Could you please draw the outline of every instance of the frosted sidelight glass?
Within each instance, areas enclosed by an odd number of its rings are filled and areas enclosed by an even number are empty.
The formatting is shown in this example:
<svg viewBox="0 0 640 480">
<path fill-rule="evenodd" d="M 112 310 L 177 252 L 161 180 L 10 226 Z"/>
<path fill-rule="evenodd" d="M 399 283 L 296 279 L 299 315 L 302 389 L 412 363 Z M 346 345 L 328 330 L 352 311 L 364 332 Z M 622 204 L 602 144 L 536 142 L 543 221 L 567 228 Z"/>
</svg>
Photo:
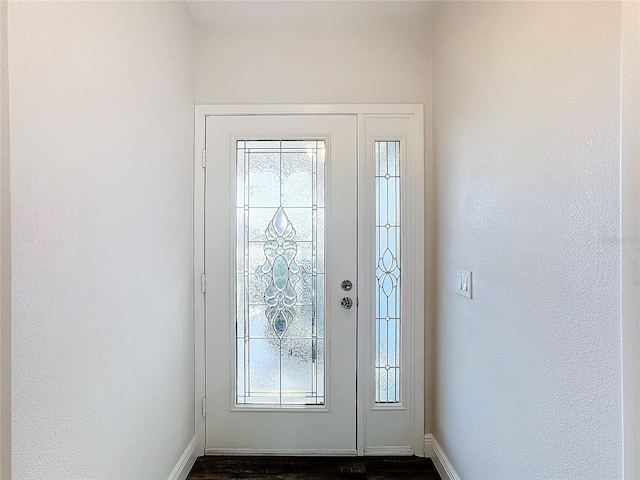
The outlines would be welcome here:
<svg viewBox="0 0 640 480">
<path fill-rule="evenodd" d="M 286 140 L 252 141 L 244 140 L 236 142 L 236 233 L 236 404 L 242 405 L 285 406 L 324 405 L 324 194 L 325 142 L 316 140 L 296 141 Z"/>
<path fill-rule="evenodd" d="M 401 308 L 400 241 L 401 228 L 400 220 L 400 141 L 375 141 L 374 151 L 376 170 L 375 180 L 376 184 L 376 220 L 375 224 L 376 242 L 376 292 L 375 345 L 376 349 L 375 362 L 375 402 L 379 404 L 400 403 L 400 390 Z"/>
</svg>

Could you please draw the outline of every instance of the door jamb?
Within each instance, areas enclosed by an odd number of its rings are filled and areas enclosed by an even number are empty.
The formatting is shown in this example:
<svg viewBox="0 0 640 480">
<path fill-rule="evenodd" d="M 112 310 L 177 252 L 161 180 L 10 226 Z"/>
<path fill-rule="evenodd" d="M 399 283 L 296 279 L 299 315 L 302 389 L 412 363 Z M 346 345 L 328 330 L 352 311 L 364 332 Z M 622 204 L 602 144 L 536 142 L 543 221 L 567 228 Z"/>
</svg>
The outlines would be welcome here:
<svg viewBox="0 0 640 480">
<path fill-rule="evenodd" d="M 640 29 L 638 21 L 640 17 L 640 2 L 623 2 L 621 18 L 621 73 L 620 96 L 620 156 L 621 214 L 620 235 L 621 335 L 623 458 L 622 466 L 624 478 L 640 478 L 640 331 L 638 327 L 640 320 L 640 249 L 638 241 L 640 237 L 640 165 L 638 161 L 640 153 Z"/>
<path fill-rule="evenodd" d="M 422 104 L 315 104 L 302 105 L 196 105 L 194 111 L 194 248 L 194 285 L 200 286 L 204 269 L 206 183 L 205 168 L 206 162 L 211 166 L 212 159 L 206 159 L 205 146 L 206 116 L 293 115 L 356 115 L 358 120 L 358 169 L 364 164 L 365 145 L 364 130 L 365 120 L 368 116 L 396 118 L 401 117 L 411 118 L 412 133 L 411 170 L 407 176 L 411 183 L 411 206 L 410 217 L 414 227 L 410 232 L 412 243 L 425 246 L 424 227 L 424 110 Z M 405 288 L 413 306 L 411 317 L 419 321 L 411 322 L 412 356 L 408 377 L 411 388 L 411 406 L 413 422 L 412 449 L 416 455 L 424 455 L 424 430 L 425 400 L 424 395 L 425 367 L 424 363 L 425 353 L 425 319 L 424 288 L 425 272 L 416 268 L 411 270 Z M 195 453 L 200 456 L 204 454 L 205 445 L 206 381 L 206 318 L 204 289 L 196 288 L 194 301 L 195 323 L 194 413 L 197 442 Z M 365 422 L 365 399 L 361 387 L 357 390 L 357 451 L 359 456 L 364 454 Z M 425 248 L 415 248 L 410 260 L 414 266 L 425 265 Z M 362 362 L 360 345 L 362 340 L 358 334 L 358 363 Z M 359 189 L 363 180 L 359 177 Z"/>
</svg>

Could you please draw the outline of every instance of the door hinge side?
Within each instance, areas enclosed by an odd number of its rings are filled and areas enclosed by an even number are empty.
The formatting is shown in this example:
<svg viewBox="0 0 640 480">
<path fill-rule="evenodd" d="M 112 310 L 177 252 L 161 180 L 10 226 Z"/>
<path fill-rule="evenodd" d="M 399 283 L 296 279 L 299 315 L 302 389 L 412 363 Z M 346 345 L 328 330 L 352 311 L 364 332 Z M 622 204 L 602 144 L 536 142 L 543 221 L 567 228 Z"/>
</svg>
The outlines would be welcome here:
<svg viewBox="0 0 640 480">
<path fill-rule="evenodd" d="M 208 398 L 204 397 L 202 399 L 202 414 L 203 418 L 206 417 L 207 413 L 207 399 Z"/>
<path fill-rule="evenodd" d="M 206 168 L 207 164 L 207 153 L 206 149 L 203 149 L 202 152 L 202 168 Z"/>
<path fill-rule="evenodd" d="M 202 293 L 206 293 L 206 289 L 207 283 L 206 275 L 207 274 L 203 273 L 201 275 L 201 289 Z"/>
</svg>

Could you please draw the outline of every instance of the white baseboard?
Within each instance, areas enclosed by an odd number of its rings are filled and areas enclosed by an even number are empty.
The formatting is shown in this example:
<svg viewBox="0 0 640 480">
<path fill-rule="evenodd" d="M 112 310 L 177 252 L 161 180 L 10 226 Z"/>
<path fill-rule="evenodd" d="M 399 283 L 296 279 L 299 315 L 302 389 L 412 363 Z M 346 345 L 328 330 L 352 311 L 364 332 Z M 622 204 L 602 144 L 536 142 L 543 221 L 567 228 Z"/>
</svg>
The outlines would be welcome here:
<svg viewBox="0 0 640 480">
<path fill-rule="evenodd" d="M 439 443 L 432 434 L 426 434 L 424 442 L 425 444 L 425 456 L 431 458 L 442 480 L 461 480 L 460 476 L 456 472 L 451 462 Z"/>
<path fill-rule="evenodd" d="M 181 456 L 178 462 L 169 476 L 167 480 L 185 480 L 194 464 L 197 457 L 195 450 L 197 442 L 197 437 L 194 436 Z"/>
<path fill-rule="evenodd" d="M 327 449 L 322 450 L 300 449 L 261 449 L 239 448 L 235 449 L 223 448 L 207 448 L 205 451 L 205 455 L 232 455 L 259 456 L 263 455 L 284 456 L 353 456 L 357 454 L 357 450 Z"/>
<path fill-rule="evenodd" d="M 364 456 L 413 456 L 415 453 L 412 447 L 406 446 L 375 446 L 371 447 L 366 447 L 364 451 Z"/>
<path fill-rule="evenodd" d="M 432 458 L 433 460 L 434 454 L 432 444 L 433 438 L 432 434 L 425 434 L 424 437 L 424 456 L 427 458 Z"/>
</svg>

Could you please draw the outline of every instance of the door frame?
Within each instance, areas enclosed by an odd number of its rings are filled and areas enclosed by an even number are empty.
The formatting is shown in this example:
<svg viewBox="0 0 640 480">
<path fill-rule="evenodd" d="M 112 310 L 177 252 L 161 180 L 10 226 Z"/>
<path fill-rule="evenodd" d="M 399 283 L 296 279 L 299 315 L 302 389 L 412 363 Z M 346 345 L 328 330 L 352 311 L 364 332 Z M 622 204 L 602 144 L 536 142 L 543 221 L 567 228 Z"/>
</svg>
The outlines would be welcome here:
<svg viewBox="0 0 640 480">
<path fill-rule="evenodd" d="M 633 479 L 640 478 L 640 330 L 638 326 L 640 322 L 640 165 L 640 56 L 640 2 L 623 2 L 621 21 L 621 70 L 620 101 L 620 178 L 621 192 L 620 253 L 621 348 L 622 374 L 623 470 L 624 478 Z"/>
<path fill-rule="evenodd" d="M 357 154 L 358 172 L 366 172 L 369 167 L 365 154 L 367 142 L 367 119 L 402 118 L 410 121 L 409 146 L 403 184 L 404 198 L 409 200 L 403 202 L 404 237 L 409 244 L 418 247 L 404 249 L 403 294 L 411 308 L 402 315 L 410 318 L 408 335 L 410 355 L 406 364 L 407 406 L 412 422 L 410 446 L 365 448 L 366 428 L 366 412 L 371 405 L 369 390 L 375 379 L 358 375 L 357 390 L 356 446 L 358 455 L 424 455 L 425 316 L 424 293 L 425 277 L 431 273 L 426 271 L 424 222 L 425 200 L 424 110 L 422 104 L 404 104 L 310 105 L 196 105 L 194 112 L 195 135 L 194 146 L 194 279 L 195 342 L 194 417 L 197 440 L 196 455 L 204 455 L 205 444 L 206 382 L 206 326 L 205 297 L 201 283 L 205 265 L 205 165 L 211 166 L 212 159 L 207 159 L 205 149 L 206 118 L 210 116 L 309 115 L 355 115 L 357 119 Z M 366 328 L 365 322 L 359 322 L 357 332 L 357 371 L 361 372 L 371 359 L 367 346 L 371 344 L 372 328 Z M 371 186 L 367 184 L 365 176 L 358 174 L 358 201 L 371 198 Z M 373 271 L 372 261 L 361 256 L 358 260 L 358 274 Z M 370 309 L 364 305 L 359 307 L 358 318 L 366 318 Z M 361 246 L 365 236 L 359 236 L 358 251 L 367 251 Z M 358 216 L 359 229 L 369 225 Z"/>
</svg>

